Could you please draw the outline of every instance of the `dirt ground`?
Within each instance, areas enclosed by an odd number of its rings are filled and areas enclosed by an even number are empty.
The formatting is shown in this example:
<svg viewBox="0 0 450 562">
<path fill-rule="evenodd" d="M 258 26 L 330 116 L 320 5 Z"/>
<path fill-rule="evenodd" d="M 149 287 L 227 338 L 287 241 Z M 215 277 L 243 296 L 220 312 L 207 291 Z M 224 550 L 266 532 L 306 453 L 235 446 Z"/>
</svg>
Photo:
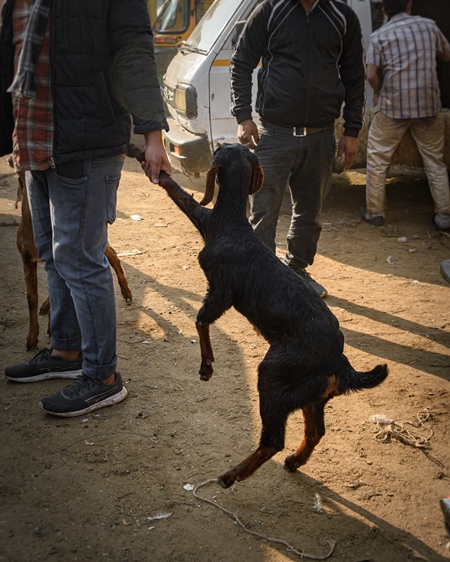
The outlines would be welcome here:
<svg viewBox="0 0 450 562">
<path fill-rule="evenodd" d="M 279 562 L 325 558 L 336 541 L 328 560 L 358 562 L 442 561 L 450 559 L 450 547 L 438 501 L 450 493 L 450 431 L 449 426 L 450 366 L 450 285 L 438 274 L 441 261 L 450 257 L 450 236 L 435 231 L 431 224 L 432 202 L 423 173 L 408 171 L 394 173 L 388 186 L 389 212 L 386 227 L 377 228 L 360 221 L 358 207 L 364 200 L 364 169 L 336 176 L 323 212 L 324 227 L 312 275 L 330 291 L 326 302 L 340 322 L 346 341 L 346 353 L 357 370 L 366 370 L 387 361 L 391 374 L 378 388 L 332 400 L 326 408 L 326 434 L 306 466 L 293 475 L 282 469 L 284 459 L 301 441 L 304 427 L 300 411 L 288 421 L 286 448 L 249 479 L 225 491 L 215 483 L 217 476 L 249 454 L 259 440 L 260 425 L 255 373 L 268 345 L 235 310 L 228 311 L 211 330 L 216 370 L 209 383 L 199 380 L 200 353 L 194 320 L 207 286 L 196 259 L 203 240 L 160 187 L 151 185 L 134 161 L 126 160 L 119 193 L 118 218 L 110 230 L 110 241 L 121 257 L 133 294 L 133 303 L 126 304 L 117 288 L 119 367 L 130 395 L 126 401 L 83 418 L 61 419 L 45 415 L 38 407 L 38 399 L 63 387 L 63 380 L 24 385 L 1 380 L 0 402 L 0 471 L 1 475 L 0 560 L 10 562 L 48 561 L 187 562 Z M 24 349 L 28 318 L 21 260 L 14 242 L 21 208 L 15 209 L 16 179 L 5 158 L 0 159 L 0 335 L 1 368 L 34 355 Z M 200 199 L 203 182 L 174 173 L 174 178 Z M 279 252 L 283 254 L 288 215 L 280 219 Z M 392 425 L 378 427 L 370 418 L 378 413 L 395 421 Z M 40 346 L 47 345 L 47 317 L 41 317 Z M 40 265 L 40 301 L 46 296 L 45 271 Z"/>
</svg>

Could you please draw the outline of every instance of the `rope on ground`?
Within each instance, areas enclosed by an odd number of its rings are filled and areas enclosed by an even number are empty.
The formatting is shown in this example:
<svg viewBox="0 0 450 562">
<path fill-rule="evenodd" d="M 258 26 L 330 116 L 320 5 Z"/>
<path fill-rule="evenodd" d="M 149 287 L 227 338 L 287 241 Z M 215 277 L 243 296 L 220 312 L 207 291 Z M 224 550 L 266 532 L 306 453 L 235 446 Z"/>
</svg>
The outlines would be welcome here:
<svg viewBox="0 0 450 562">
<path fill-rule="evenodd" d="M 432 419 L 432 414 L 427 408 L 419 411 L 416 415 L 418 423 L 410 422 L 412 421 L 397 422 L 389 418 L 382 414 L 376 414 L 371 416 L 371 421 L 376 424 L 378 430 L 375 434 L 375 439 L 382 442 L 387 442 L 392 438 L 397 440 L 407 445 L 418 448 L 433 462 L 443 468 L 444 466 L 441 462 L 431 456 L 426 450 L 431 447 L 430 441 L 434 434 L 433 430 L 424 424 Z M 405 425 L 411 426 L 416 429 L 406 429 Z M 425 430 L 426 434 L 422 432 L 414 431 L 417 429 Z"/>
<path fill-rule="evenodd" d="M 216 503 L 197 494 L 198 489 L 208 484 L 213 483 L 217 484 L 217 480 L 211 479 L 199 485 L 194 488 L 193 493 L 194 497 L 211 505 L 222 511 L 232 519 L 247 533 L 263 540 L 278 544 L 284 545 L 287 549 L 287 550 L 296 554 L 302 559 L 321 560 L 325 560 L 331 556 L 336 546 L 336 542 L 332 540 L 326 539 L 330 549 L 326 555 L 322 556 L 317 556 L 307 553 L 303 550 L 299 550 L 284 540 L 275 538 L 268 537 L 260 533 L 251 530 L 240 520 L 238 516 Z"/>
</svg>

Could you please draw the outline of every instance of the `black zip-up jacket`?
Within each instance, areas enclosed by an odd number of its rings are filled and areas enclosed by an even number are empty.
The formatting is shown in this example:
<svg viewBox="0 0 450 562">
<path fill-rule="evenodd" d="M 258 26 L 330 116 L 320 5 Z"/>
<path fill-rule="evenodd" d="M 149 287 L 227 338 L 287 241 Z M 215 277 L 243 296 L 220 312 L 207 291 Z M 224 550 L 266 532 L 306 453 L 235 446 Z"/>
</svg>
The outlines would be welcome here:
<svg viewBox="0 0 450 562">
<path fill-rule="evenodd" d="M 51 9 L 51 43 L 50 54 L 52 73 L 53 117 L 55 131 L 53 157 L 56 163 L 117 154 L 123 152 L 125 144 L 129 142 L 131 129 L 130 113 L 133 117 L 135 134 L 156 130 L 168 129 L 160 91 L 153 49 L 153 41 L 146 0 L 54 0 Z M 11 61 L 2 56 L 2 76 L 11 68 Z M 3 26 L 11 34 L 10 26 L 4 22 Z M 2 45 L 9 42 L 2 36 Z M 2 88 L 6 79 L 2 77 Z"/>
<path fill-rule="evenodd" d="M 258 91 L 255 109 L 261 117 L 280 125 L 318 128 L 332 126 L 340 114 L 343 101 L 344 135 L 357 137 L 362 126 L 365 98 L 365 76 L 364 53 L 360 24 L 355 12 L 346 4 L 338 0 L 319 0 L 307 15 L 299 0 L 266 0 L 257 6 L 249 18 L 238 42 L 230 64 L 231 88 L 231 111 L 239 123 L 252 117 L 252 104 L 251 95 L 252 73 L 261 59 L 262 65 L 258 72 Z"/>
</svg>

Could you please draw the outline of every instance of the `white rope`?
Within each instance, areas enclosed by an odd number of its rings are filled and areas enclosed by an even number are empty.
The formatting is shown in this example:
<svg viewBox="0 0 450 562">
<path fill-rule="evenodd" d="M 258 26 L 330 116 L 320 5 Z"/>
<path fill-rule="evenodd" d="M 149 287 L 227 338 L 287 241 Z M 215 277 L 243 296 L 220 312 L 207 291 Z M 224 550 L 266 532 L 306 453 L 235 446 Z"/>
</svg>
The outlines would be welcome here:
<svg viewBox="0 0 450 562">
<path fill-rule="evenodd" d="M 251 530 L 240 520 L 238 516 L 216 503 L 208 499 L 202 497 L 197 494 L 198 489 L 208 484 L 213 483 L 217 484 L 217 480 L 211 479 L 199 485 L 194 488 L 193 493 L 196 498 L 205 502 L 219 509 L 230 517 L 247 533 L 257 537 L 263 540 L 278 544 L 283 544 L 287 549 L 287 550 L 296 554 L 302 559 L 321 560 L 325 560 L 331 556 L 337 543 L 333 540 L 325 539 L 329 547 L 329 552 L 323 556 L 317 556 L 307 553 L 303 549 L 300 551 L 286 541 L 280 539 L 268 537 L 260 533 Z"/>
</svg>

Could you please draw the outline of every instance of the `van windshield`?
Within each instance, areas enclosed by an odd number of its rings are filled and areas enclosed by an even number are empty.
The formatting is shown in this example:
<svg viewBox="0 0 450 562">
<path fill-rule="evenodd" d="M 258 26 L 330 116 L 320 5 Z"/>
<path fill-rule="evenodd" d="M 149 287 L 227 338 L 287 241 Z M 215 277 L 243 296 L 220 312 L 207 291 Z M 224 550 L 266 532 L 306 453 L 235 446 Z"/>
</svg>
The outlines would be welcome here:
<svg viewBox="0 0 450 562">
<path fill-rule="evenodd" d="M 240 5 L 242 4 L 243 0 L 216 0 L 209 9 L 201 20 L 185 43 L 186 47 L 206 53 L 210 51 L 212 47 L 231 17 Z"/>
<path fill-rule="evenodd" d="M 169 32 L 180 33 L 187 29 L 189 21 L 188 17 L 190 4 L 189 0 L 167 0 L 162 7 L 153 27 L 153 31 L 157 33 L 171 33 Z"/>
</svg>

